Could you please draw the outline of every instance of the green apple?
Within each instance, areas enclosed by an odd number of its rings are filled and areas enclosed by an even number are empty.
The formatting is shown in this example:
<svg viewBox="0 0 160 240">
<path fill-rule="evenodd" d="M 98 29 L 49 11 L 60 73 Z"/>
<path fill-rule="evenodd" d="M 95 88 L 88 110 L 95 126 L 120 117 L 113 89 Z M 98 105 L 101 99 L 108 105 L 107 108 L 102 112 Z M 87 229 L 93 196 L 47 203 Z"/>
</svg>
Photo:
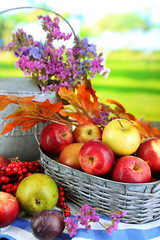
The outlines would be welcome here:
<svg viewBox="0 0 160 240">
<path fill-rule="evenodd" d="M 110 147 L 115 154 L 120 155 L 129 155 L 135 153 L 138 148 L 141 142 L 141 136 L 137 128 L 129 121 L 125 119 L 115 119 L 111 121 L 105 126 L 105 127 L 102 134 L 102 142 L 103 142 Z"/>
<path fill-rule="evenodd" d="M 45 174 L 41 173 L 35 173 L 28 176 L 21 181 L 17 189 L 16 196 L 16 198 L 21 208 L 28 214 L 32 216 L 39 212 L 39 211 L 47 209 L 52 209 L 57 203 L 59 195 L 58 187 L 57 186 L 53 179 L 49 176 Z"/>
</svg>

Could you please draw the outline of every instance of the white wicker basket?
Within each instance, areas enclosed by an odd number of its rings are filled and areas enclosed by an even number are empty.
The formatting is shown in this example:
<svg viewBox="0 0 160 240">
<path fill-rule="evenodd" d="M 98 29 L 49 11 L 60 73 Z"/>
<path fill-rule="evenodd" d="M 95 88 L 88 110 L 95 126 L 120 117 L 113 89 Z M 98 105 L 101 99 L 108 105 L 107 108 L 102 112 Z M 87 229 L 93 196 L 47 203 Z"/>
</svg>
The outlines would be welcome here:
<svg viewBox="0 0 160 240">
<path fill-rule="evenodd" d="M 69 167 L 59 163 L 57 161 L 53 160 L 46 155 L 40 147 L 40 161 L 41 165 L 44 169 L 45 173 L 53 178 L 58 185 L 64 187 L 65 195 L 82 204 L 87 203 L 91 206 L 98 208 L 102 208 L 106 210 L 123 210 L 127 212 L 126 216 L 122 218 L 122 221 L 129 223 L 143 223 L 147 222 L 152 221 L 160 217 L 160 181 L 153 182 L 141 184 L 139 182 L 138 184 L 122 183 L 114 181 L 91 175 L 86 173 Z"/>
</svg>

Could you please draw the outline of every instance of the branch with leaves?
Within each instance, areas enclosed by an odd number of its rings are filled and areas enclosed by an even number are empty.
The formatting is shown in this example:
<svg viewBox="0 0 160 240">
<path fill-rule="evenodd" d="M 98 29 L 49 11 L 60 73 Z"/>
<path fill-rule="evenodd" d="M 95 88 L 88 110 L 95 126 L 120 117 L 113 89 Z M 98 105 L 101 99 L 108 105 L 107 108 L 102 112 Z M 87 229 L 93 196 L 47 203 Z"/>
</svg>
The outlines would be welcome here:
<svg viewBox="0 0 160 240">
<path fill-rule="evenodd" d="M 141 135 L 143 139 L 150 137 L 160 137 L 160 131 L 155 127 L 154 129 L 149 121 L 142 121 L 141 119 L 137 119 L 133 114 L 127 113 L 124 107 L 118 102 L 114 100 L 108 99 L 103 103 L 98 101 L 98 97 L 96 96 L 96 92 L 91 85 L 90 81 L 86 80 L 82 85 L 78 86 L 75 90 L 75 92 L 71 89 L 66 89 L 65 87 L 61 87 L 58 93 L 61 98 L 66 100 L 68 104 L 62 104 L 62 102 L 56 103 L 50 103 L 48 99 L 43 102 L 39 102 L 34 100 L 34 96 L 30 97 L 20 97 L 9 95 L 0 95 L 0 112 L 8 106 L 6 105 L 13 103 L 18 105 L 19 107 L 14 113 L 6 117 L 5 119 L 14 119 L 12 122 L 7 124 L 4 128 L 1 134 L 4 134 L 10 131 L 16 126 L 22 126 L 22 130 L 27 130 L 33 127 L 39 122 L 44 122 L 48 121 L 61 123 L 69 126 L 73 125 L 77 125 L 86 123 L 91 122 L 97 125 L 103 129 L 108 122 L 116 118 L 123 118 L 128 120 L 139 129 Z"/>
</svg>

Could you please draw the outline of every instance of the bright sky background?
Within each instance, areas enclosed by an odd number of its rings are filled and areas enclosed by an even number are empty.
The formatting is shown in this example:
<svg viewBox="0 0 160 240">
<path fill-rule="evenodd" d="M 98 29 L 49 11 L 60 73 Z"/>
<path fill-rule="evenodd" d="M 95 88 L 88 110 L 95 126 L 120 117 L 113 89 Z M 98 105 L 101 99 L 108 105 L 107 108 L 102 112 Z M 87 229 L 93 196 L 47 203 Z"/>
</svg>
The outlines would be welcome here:
<svg viewBox="0 0 160 240">
<path fill-rule="evenodd" d="M 127 0 L 100 0 L 96 1 L 92 0 L 27 0 L 4 0 L 0 7 L 0 10 L 2 10 L 15 7 L 26 6 L 41 6 L 42 4 L 46 4 L 55 11 L 61 14 L 66 13 L 64 12 L 69 12 L 73 14 L 78 14 L 83 13 L 86 20 L 93 24 L 96 20 L 107 14 L 114 13 L 123 13 L 125 12 L 134 10 L 135 11 L 139 11 L 142 9 L 146 9 L 146 11 L 148 7 L 152 7 L 152 11 L 151 18 L 153 22 L 159 22 L 160 24 L 160 0 L 131 0 L 133 1 Z"/>
<path fill-rule="evenodd" d="M 0 7 L 0 11 L 11 8 L 20 7 L 24 7 L 28 6 L 37 7 L 48 6 L 50 10 L 52 10 L 62 15 L 68 12 L 72 15 L 69 21 L 75 31 L 76 30 L 76 34 L 78 34 L 78 29 L 80 29 L 80 22 L 77 23 L 73 15 L 83 14 L 84 20 L 90 27 L 94 27 L 94 23 L 99 19 L 108 14 L 115 13 L 123 13 L 132 11 L 143 14 L 146 14 L 148 9 L 150 8 L 152 9 L 150 13 L 149 18 L 152 23 L 160 23 L 160 0 L 96 0 L 98 1 L 91 0 L 4 0 L 3 3 Z M 108 31 L 92 40 L 98 46 L 108 49 L 117 49 L 122 48 L 127 46 L 133 49 L 137 49 L 147 51 L 160 50 L 160 27 L 155 29 L 145 32 L 139 29 L 130 33 L 123 34 L 117 33 L 112 33 Z M 11 14 L 15 14 L 15 11 L 10 11 Z M 35 31 L 33 29 L 34 33 L 29 33 L 34 35 Z M 29 30 L 23 29 L 27 32 Z M 29 25 L 29 29 L 31 29 Z M 36 30 L 37 35 L 37 29 Z"/>
</svg>

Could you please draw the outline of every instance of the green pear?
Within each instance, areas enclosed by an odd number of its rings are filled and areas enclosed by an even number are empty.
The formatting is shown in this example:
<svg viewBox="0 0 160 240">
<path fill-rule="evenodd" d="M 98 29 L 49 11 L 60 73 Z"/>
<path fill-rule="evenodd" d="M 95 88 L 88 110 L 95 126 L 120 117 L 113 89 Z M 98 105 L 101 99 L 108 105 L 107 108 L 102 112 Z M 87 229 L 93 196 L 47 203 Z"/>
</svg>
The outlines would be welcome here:
<svg viewBox="0 0 160 240">
<path fill-rule="evenodd" d="M 37 213 L 42 210 L 48 209 L 52 209 L 57 203 L 59 195 L 58 187 L 57 186 L 53 179 L 49 176 L 45 174 L 41 173 L 35 173 L 28 176 L 21 181 L 17 189 L 16 196 L 16 198 L 18 202 L 20 207 L 28 214 L 32 216 L 33 216 Z"/>
</svg>

